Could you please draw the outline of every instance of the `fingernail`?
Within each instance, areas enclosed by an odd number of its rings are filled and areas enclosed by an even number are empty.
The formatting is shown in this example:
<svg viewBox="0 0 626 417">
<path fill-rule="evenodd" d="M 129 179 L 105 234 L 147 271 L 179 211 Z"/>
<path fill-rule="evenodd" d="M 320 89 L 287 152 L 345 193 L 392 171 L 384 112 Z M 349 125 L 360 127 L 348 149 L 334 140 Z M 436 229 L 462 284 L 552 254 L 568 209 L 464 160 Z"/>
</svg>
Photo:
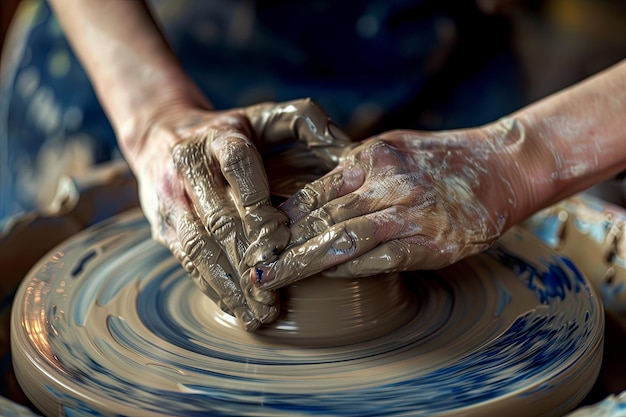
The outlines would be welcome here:
<svg viewBox="0 0 626 417">
<path fill-rule="evenodd" d="M 253 283 L 257 288 L 271 281 L 276 277 L 270 272 L 272 268 L 264 266 L 257 266 L 252 268 L 250 274 L 251 279 Z"/>
<path fill-rule="evenodd" d="M 255 268 L 256 280 L 257 283 L 261 283 L 264 273 L 263 269 L 259 268 Z"/>
</svg>

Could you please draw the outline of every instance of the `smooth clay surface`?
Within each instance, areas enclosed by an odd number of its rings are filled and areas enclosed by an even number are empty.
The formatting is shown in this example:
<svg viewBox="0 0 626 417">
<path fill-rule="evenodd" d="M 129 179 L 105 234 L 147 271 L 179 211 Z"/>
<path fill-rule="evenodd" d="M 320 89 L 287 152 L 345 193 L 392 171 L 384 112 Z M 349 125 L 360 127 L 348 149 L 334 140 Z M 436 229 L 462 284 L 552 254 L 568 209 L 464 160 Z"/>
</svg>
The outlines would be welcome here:
<svg viewBox="0 0 626 417">
<path fill-rule="evenodd" d="M 343 346 L 300 346 L 277 338 L 244 332 L 198 290 L 166 248 L 151 240 L 149 227 L 139 211 L 134 211 L 80 233 L 53 251 L 35 267 L 18 291 L 12 314 L 12 348 L 17 376 L 28 397 L 48 416 L 67 414 L 159 416 L 334 415 L 341 416 L 456 415 L 559 416 L 574 408 L 590 389 L 596 377 L 601 359 L 604 322 L 601 306 L 590 285 L 570 261 L 552 251 L 523 229 L 512 229 L 489 252 L 469 258 L 436 274 L 410 274 L 405 277 L 415 309 L 398 328 L 384 335 Z M 347 309 L 372 307 L 349 301 L 349 290 L 338 300 Z M 352 311 L 344 314 L 367 317 Z M 312 314 L 329 315 L 316 309 Z"/>
<path fill-rule="evenodd" d="M 404 279 L 400 274 L 390 274 L 378 275 L 365 278 L 330 278 L 319 274 L 281 289 L 280 314 L 276 321 L 259 329 L 253 336 L 259 339 L 306 347 L 339 346 L 361 342 L 385 335 L 401 327 L 414 318 L 417 311 L 417 303 L 412 293 L 407 290 Z"/>
</svg>

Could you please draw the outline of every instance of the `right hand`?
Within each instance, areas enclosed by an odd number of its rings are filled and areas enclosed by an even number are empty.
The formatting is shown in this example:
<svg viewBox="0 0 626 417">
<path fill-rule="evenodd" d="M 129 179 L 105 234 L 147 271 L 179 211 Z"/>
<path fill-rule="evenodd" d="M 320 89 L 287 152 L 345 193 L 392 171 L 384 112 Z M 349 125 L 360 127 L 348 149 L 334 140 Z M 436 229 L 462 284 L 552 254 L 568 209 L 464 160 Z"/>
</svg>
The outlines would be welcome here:
<svg viewBox="0 0 626 417">
<path fill-rule="evenodd" d="M 527 171 L 522 171 L 520 166 L 531 166 L 528 153 L 518 152 L 525 142 L 524 129 L 515 120 L 503 120 L 480 128 L 435 132 L 399 130 L 386 132 L 350 147 L 337 167 L 322 177 L 310 183 L 281 205 L 291 222 L 291 241 L 276 261 L 257 266 L 249 278 L 260 288 L 276 289 L 324 271 L 327 276 L 355 277 L 410 270 L 438 269 L 486 249 L 509 227 L 520 219 L 536 201 L 533 190 L 526 186 Z"/>
<path fill-rule="evenodd" d="M 271 205 L 268 181 L 259 149 L 269 148 L 297 140 L 303 142 L 317 154 L 332 162 L 336 162 L 341 149 L 349 143 L 347 137 L 332 125 L 331 121 L 318 105 L 310 100 L 298 100 L 280 104 L 266 103 L 246 108 L 220 112 L 172 106 L 159 111 L 159 117 L 144 130 L 143 146 L 136 148 L 126 156 L 138 180 L 141 205 L 151 226 L 153 238 L 168 247 L 202 291 L 226 311 L 234 315 L 246 330 L 250 331 L 276 319 L 279 311 L 278 298 L 274 292 L 255 288 L 248 278 L 250 268 L 261 262 L 272 262 L 289 241 L 290 233 L 285 215 Z"/>
</svg>

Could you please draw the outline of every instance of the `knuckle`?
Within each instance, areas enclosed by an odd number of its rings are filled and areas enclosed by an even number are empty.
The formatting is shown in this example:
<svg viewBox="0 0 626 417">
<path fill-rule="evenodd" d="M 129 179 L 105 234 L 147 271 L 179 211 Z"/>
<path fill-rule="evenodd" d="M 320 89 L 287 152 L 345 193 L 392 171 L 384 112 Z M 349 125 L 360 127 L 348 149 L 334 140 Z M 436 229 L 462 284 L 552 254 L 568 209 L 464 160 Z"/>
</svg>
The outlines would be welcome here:
<svg viewBox="0 0 626 417">
<path fill-rule="evenodd" d="M 206 242 L 198 233 L 193 235 L 187 235 L 182 237 L 183 245 L 183 251 L 187 256 L 192 261 L 196 259 L 202 259 L 206 251 Z"/>
<path fill-rule="evenodd" d="M 240 187 L 239 191 L 241 195 L 241 201 L 244 206 L 248 206 L 255 203 L 266 200 L 269 196 L 269 193 L 264 189 L 259 189 L 252 187 L 247 188 L 245 187 Z"/>
<path fill-rule="evenodd" d="M 310 209 L 317 205 L 320 198 L 320 194 L 314 186 L 310 183 L 307 183 L 301 190 L 297 192 L 296 197 L 299 206 L 304 209 Z"/>
<path fill-rule="evenodd" d="M 230 135 L 227 140 L 225 140 L 220 150 L 220 158 L 222 162 L 224 170 L 231 170 L 236 167 L 238 167 L 242 164 L 248 163 L 250 152 L 254 150 L 254 146 L 242 134 L 237 134 L 235 135 Z"/>
<path fill-rule="evenodd" d="M 177 165 L 184 163 L 188 159 L 190 154 L 194 151 L 191 150 L 195 147 L 188 142 L 184 142 L 178 144 L 173 147 L 172 152 L 172 156 L 174 161 Z"/>
<path fill-rule="evenodd" d="M 390 144 L 379 138 L 372 140 L 368 142 L 365 151 L 371 155 L 375 155 L 379 153 L 387 153 L 394 148 Z"/>
<path fill-rule="evenodd" d="M 336 223 L 333 216 L 333 212 L 332 207 L 322 206 L 311 213 L 311 217 L 315 223 L 320 223 L 327 228 L 332 226 Z"/>
<path fill-rule="evenodd" d="M 247 235 L 256 238 L 268 235 L 272 233 L 277 233 L 279 237 L 286 229 L 289 220 L 286 215 L 282 212 L 275 210 L 273 206 L 267 205 L 258 205 L 251 210 L 247 210 L 244 219 Z"/>
<path fill-rule="evenodd" d="M 173 242 L 168 245 L 167 245 L 174 258 L 181 263 L 183 262 L 185 258 L 185 254 L 182 247 L 181 246 L 178 242 Z"/>
<path fill-rule="evenodd" d="M 355 155 L 356 160 L 366 164 L 370 167 L 384 166 L 388 167 L 395 164 L 401 166 L 406 157 L 402 153 L 400 150 L 391 144 L 379 138 L 373 138 L 375 139 L 368 140 L 362 148 L 357 148 Z"/>
<path fill-rule="evenodd" d="M 187 259 L 186 261 L 181 264 L 183 268 L 188 275 L 194 282 L 199 281 L 203 281 L 204 283 L 204 279 L 200 272 L 193 262 Z"/>
<path fill-rule="evenodd" d="M 220 213 L 214 213 L 208 217 L 206 222 L 209 232 L 218 239 L 223 239 L 231 235 L 235 232 L 236 226 L 236 222 L 234 217 Z"/>
<path fill-rule="evenodd" d="M 177 169 L 179 171 L 192 169 L 198 162 L 198 157 L 201 152 L 201 148 L 198 143 L 194 142 L 184 142 L 182 143 L 176 144 L 172 150 L 172 158 L 174 165 Z"/>
</svg>

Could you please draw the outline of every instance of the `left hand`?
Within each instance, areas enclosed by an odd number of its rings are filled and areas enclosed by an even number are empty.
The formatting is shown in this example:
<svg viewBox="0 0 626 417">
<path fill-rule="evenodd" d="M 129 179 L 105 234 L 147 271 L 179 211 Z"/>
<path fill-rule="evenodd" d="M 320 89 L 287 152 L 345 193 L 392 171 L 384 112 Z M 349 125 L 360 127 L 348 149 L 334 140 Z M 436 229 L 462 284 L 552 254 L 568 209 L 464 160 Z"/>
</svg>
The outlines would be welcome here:
<svg viewBox="0 0 626 417">
<path fill-rule="evenodd" d="M 279 103 L 264 103 L 244 108 L 218 112 L 205 109 L 174 105 L 159 107 L 144 129 L 146 133 L 142 146 L 126 154 L 137 178 L 142 209 L 151 226 L 153 238 L 168 247 L 201 290 L 224 310 L 234 315 L 245 330 L 251 331 L 276 319 L 279 309 L 277 294 L 255 288 L 247 278 L 249 268 L 264 260 L 271 260 L 289 243 L 290 231 L 287 226 L 287 217 L 270 204 L 270 190 L 261 153 L 296 143 L 302 144 L 328 166 L 334 166 L 349 140 L 331 121 L 325 112 L 311 99 Z"/>
<path fill-rule="evenodd" d="M 365 141 L 351 150 L 336 168 L 320 179 L 311 183 L 284 203 L 281 208 L 290 218 L 292 235 L 290 244 L 277 260 L 251 275 L 251 280 L 264 289 L 275 289 L 322 271 L 331 276 L 365 276 L 388 272 L 421 269 L 438 269 L 489 247 L 510 225 L 519 201 L 524 201 L 520 185 L 523 179 L 512 156 L 524 138 L 512 120 L 481 128 L 434 133 L 407 131 L 393 131 Z"/>
</svg>

